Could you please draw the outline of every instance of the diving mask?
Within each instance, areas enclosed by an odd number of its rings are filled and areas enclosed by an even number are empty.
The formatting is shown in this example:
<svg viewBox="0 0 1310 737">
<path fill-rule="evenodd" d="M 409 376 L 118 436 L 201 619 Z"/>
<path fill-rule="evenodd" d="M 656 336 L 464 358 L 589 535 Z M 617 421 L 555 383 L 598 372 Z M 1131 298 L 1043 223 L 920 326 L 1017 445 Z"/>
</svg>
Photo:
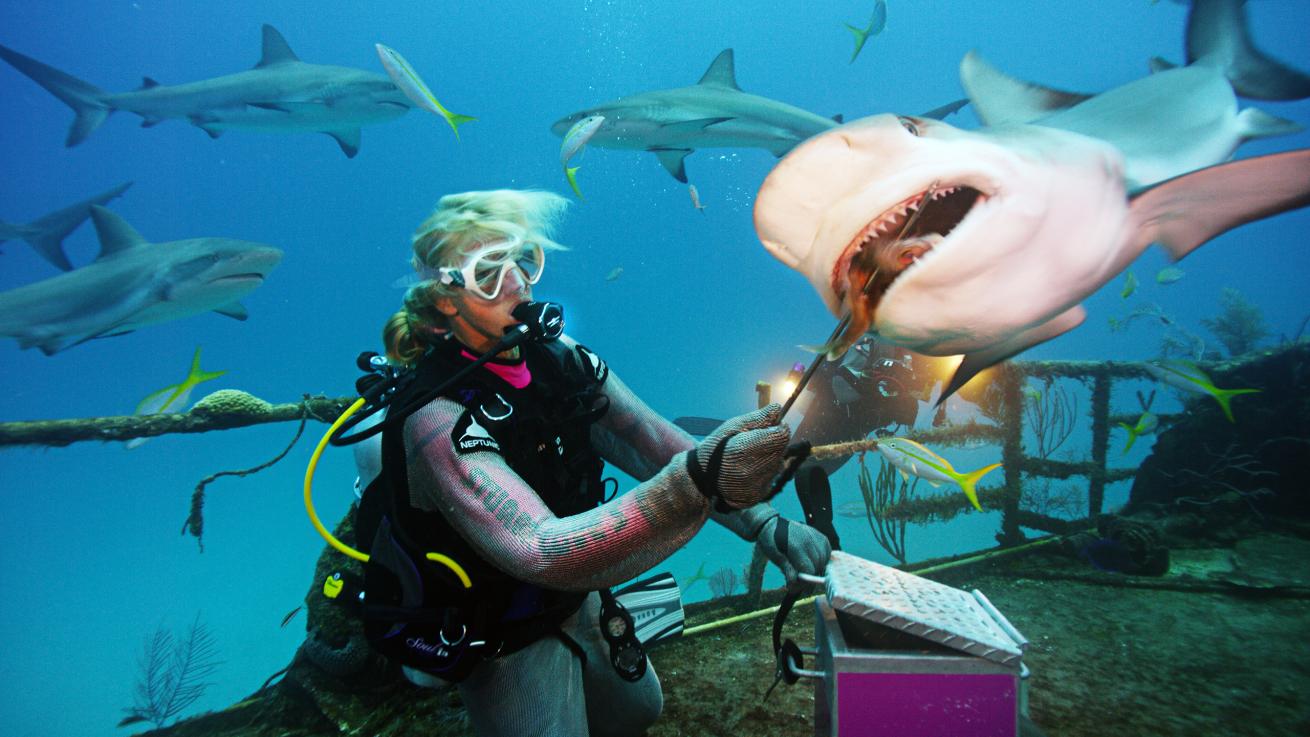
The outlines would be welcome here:
<svg viewBox="0 0 1310 737">
<path fill-rule="evenodd" d="M 544 269 L 545 252 L 539 244 L 524 241 L 517 237 L 484 245 L 466 256 L 462 266 L 435 269 L 440 284 L 466 289 L 484 299 L 493 300 L 500 294 L 506 275 L 511 268 L 518 268 L 526 284 L 532 285 L 538 282 Z"/>
</svg>

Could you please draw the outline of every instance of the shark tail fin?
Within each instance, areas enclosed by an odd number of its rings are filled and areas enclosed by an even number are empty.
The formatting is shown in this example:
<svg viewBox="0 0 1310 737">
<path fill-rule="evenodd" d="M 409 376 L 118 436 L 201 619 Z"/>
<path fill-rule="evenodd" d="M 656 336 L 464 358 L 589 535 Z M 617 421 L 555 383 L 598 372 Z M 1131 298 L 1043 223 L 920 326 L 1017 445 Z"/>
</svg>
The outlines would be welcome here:
<svg viewBox="0 0 1310 737">
<path fill-rule="evenodd" d="M 1235 396 L 1262 392 L 1261 390 L 1252 388 L 1236 389 L 1219 389 L 1217 388 L 1212 391 L 1212 395 L 1219 404 L 1223 412 L 1230 423 L 1235 423 L 1235 419 L 1230 406 L 1231 399 Z"/>
<path fill-rule="evenodd" d="M 104 101 L 109 95 L 98 87 L 6 47 L 0 45 L 0 57 L 73 109 L 76 116 L 66 139 L 66 147 L 76 146 L 84 140 L 106 119 L 114 109 Z"/>
<path fill-rule="evenodd" d="M 964 493 L 975 509 L 979 511 L 983 511 L 977 496 L 976 487 L 977 482 L 984 476 L 991 471 L 1001 466 L 1001 463 L 995 463 L 983 467 L 968 473 L 959 474 L 956 481 L 960 486 Z"/>
<path fill-rule="evenodd" d="M 567 167 L 565 170 L 566 177 L 571 188 L 580 200 L 585 200 L 585 198 L 581 192 L 577 180 L 577 173 L 581 166 L 576 166 L 574 167 Z"/>
<path fill-rule="evenodd" d="M 1298 100 L 1310 97 L 1310 76 L 1264 53 L 1252 41 L 1243 0 L 1214 0 L 1209 2 L 1193 3 L 1188 19 L 1186 33 L 1187 60 L 1191 63 L 1219 66 L 1238 94 L 1242 97 L 1271 100 Z"/>
</svg>

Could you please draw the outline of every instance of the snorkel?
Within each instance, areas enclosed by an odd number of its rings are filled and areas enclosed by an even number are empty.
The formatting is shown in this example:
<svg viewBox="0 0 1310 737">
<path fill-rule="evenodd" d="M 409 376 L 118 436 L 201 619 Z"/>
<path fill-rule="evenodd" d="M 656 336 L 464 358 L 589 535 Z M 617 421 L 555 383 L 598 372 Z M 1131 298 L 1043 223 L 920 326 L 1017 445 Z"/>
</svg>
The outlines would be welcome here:
<svg viewBox="0 0 1310 737">
<path fill-rule="evenodd" d="M 319 459 L 329 444 L 340 447 L 357 443 L 390 428 L 402 428 L 405 419 L 433 400 L 448 388 L 502 353 L 528 342 L 550 342 L 560 338 L 565 324 L 562 306 L 556 303 L 531 301 L 520 304 L 511 311 L 511 316 L 519 322 L 507 328 L 504 336 L 490 349 L 436 387 L 422 393 L 403 407 L 389 407 L 390 400 L 414 379 L 413 373 L 397 371 L 375 353 L 362 353 L 357 361 L 360 368 L 368 373 L 355 383 L 361 396 L 338 417 L 318 443 L 307 466 L 303 491 L 307 514 L 315 529 L 332 548 L 358 561 L 368 562 L 369 555 L 344 544 L 325 527 L 316 512 L 312 498 L 312 483 Z M 468 575 L 459 564 L 443 554 L 428 552 L 426 557 L 451 569 L 467 589 L 472 585 Z M 385 420 L 352 434 L 347 432 L 383 409 L 388 409 Z"/>
</svg>

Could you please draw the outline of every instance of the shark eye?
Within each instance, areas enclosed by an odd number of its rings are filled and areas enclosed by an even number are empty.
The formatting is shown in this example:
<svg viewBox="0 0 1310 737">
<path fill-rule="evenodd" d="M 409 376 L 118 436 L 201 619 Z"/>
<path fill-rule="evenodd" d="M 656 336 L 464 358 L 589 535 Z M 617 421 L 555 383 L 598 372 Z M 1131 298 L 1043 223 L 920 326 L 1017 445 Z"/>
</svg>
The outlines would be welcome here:
<svg viewBox="0 0 1310 737">
<path fill-rule="evenodd" d="M 907 117 L 898 117 L 899 122 L 904 129 L 911 134 L 917 137 L 921 135 L 918 127 L 912 119 Z"/>
</svg>

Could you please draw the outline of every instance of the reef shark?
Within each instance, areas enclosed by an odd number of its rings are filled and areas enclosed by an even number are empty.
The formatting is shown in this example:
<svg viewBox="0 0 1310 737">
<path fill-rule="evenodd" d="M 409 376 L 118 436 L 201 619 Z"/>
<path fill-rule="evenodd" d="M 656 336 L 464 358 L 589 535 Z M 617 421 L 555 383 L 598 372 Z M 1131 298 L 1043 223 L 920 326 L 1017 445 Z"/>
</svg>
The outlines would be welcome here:
<svg viewBox="0 0 1310 737">
<path fill-rule="evenodd" d="M 850 316 L 845 332 L 826 348 L 838 356 L 870 326 L 886 340 L 931 356 L 964 354 L 942 400 L 983 369 L 1074 328 L 1086 318 L 1081 302 L 1124 270 L 1150 243 L 1159 242 L 1176 261 L 1221 233 L 1251 221 L 1310 204 L 1310 149 L 1197 168 L 1225 160 L 1244 138 L 1232 86 L 1211 66 L 1200 73 L 1223 82 L 1224 95 L 1210 82 L 1192 96 L 1172 94 L 1198 76 L 1163 72 L 1150 77 L 1160 89 L 1136 86 L 1135 97 L 1115 94 L 1066 102 L 1060 127 L 1011 121 L 969 132 L 940 122 L 888 114 L 852 122 L 804 142 L 778 164 L 762 184 L 755 206 L 755 227 L 762 242 L 774 256 L 806 276 L 833 314 Z M 1127 135 L 1134 127 L 1158 142 L 1156 127 L 1174 124 L 1172 147 L 1163 155 Z M 1210 2 L 1196 9 L 1191 23 L 1241 20 L 1241 14 L 1196 14 L 1229 6 Z M 1231 59 L 1229 66 L 1280 76 L 1283 68 L 1251 58 Z M 1228 37 L 1246 38 L 1244 26 L 1229 29 Z M 1188 118 L 1207 122 L 1197 129 L 1187 125 Z M 1155 109 L 1169 101 L 1182 109 Z M 1130 112 L 1150 119 L 1122 120 Z M 970 61 L 966 58 L 961 75 L 968 78 Z"/>
<path fill-rule="evenodd" d="M 835 121 L 778 101 L 743 92 L 736 83 L 733 49 L 725 49 L 717 55 L 696 85 L 637 93 L 581 110 L 558 120 L 551 127 L 552 132 L 562 137 L 579 121 L 591 116 L 603 116 L 604 121 L 588 141 L 590 145 L 609 148 L 646 150 L 654 153 L 668 172 L 681 182 L 687 183 L 684 159 L 697 148 L 738 147 L 762 148 L 778 156 L 784 155 L 801 141 L 835 126 Z"/>
<path fill-rule="evenodd" d="M 131 186 L 133 182 L 126 182 L 90 198 L 47 214 L 29 223 L 13 224 L 0 221 L 0 243 L 13 239 L 21 238 L 29 243 L 37 253 L 61 270 L 68 271 L 74 269 L 63 249 L 63 239 L 90 217 L 90 206 L 95 205 L 104 205 L 119 196 Z"/>
<path fill-rule="evenodd" d="M 239 300 L 260 285 L 280 260 L 283 252 L 267 245 L 224 238 L 206 237 L 162 243 L 149 243 L 124 220 L 104 207 L 93 205 L 90 212 L 101 244 L 101 253 L 94 262 L 51 278 L 0 293 L 0 335 L 17 339 L 21 348 L 37 347 L 47 356 L 94 338 L 120 335 L 145 326 L 212 310 L 243 321 L 248 315 Z"/>
<path fill-rule="evenodd" d="M 263 25 L 262 54 L 254 69 L 179 85 L 163 85 L 147 77 L 139 90 L 111 93 L 1 45 L 0 57 L 71 107 L 76 115 L 65 144 L 71 147 L 83 142 L 113 111 L 122 110 L 140 114 L 145 128 L 169 119 L 187 120 L 215 138 L 231 128 L 286 132 L 322 132 L 332 137 L 348 157 L 356 156 L 360 145 L 360 126 L 392 120 L 406 113 L 412 105 L 398 87 L 386 76 L 346 67 L 312 64 L 301 62 L 275 27 Z"/>
<path fill-rule="evenodd" d="M 655 154 L 666 170 L 680 182 L 687 183 L 684 158 L 698 148 L 729 147 L 762 148 L 781 158 L 802 141 L 839 125 L 840 117 L 829 119 L 781 102 L 741 91 L 736 81 L 733 49 L 724 49 L 712 62 L 696 85 L 644 92 L 627 96 L 573 113 L 555 122 L 550 130 L 562 138 L 580 121 L 592 116 L 602 116 L 604 121 L 587 141 L 589 145 L 610 148 L 645 150 Z M 960 100 L 923 114 L 931 118 L 939 118 L 956 111 L 968 101 Z"/>
</svg>

